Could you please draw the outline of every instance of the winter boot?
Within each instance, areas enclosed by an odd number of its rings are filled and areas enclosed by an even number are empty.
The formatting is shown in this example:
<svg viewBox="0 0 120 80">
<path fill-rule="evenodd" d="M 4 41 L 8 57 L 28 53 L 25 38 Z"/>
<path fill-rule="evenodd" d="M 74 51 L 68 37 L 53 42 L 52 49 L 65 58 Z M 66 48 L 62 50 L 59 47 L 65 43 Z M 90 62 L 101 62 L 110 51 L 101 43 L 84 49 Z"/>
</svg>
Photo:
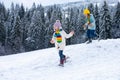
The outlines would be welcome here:
<svg viewBox="0 0 120 80">
<path fill-rule="evenodd" d="M 62 60 L 64 59 L 60 60 L 60 62 L 59 66 L 65 67 L 64 66 L 64 60 Z"/>
<path fill-rule="evenodd" d="M 88 39 L 88 40 L 87 44 L 92 43 L 92 39 Z"/>
</svg>

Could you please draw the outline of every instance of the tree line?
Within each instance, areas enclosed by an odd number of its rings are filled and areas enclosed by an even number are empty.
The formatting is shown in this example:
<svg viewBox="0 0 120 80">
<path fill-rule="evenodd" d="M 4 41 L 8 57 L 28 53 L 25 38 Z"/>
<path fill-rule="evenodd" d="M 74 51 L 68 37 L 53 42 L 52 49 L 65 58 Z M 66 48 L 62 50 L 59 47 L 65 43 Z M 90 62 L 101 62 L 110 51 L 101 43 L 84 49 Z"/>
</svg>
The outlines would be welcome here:
<svg viewBox="0 0 120 80">
<path fill-rule="evenodd" d="M 22 5 L 17 5 L 19 4 L 14 5 L 12 2 L 11 7 L 12 8 L 7 9 L 2 2 L 1 4 L 0 2 L 0 55 L 16 54 L 18 53 L 30 51 L 47 48 L 53 47 L 55 45 L 50 44 L 50 40 L 54 31 L 53 30 L 53 26 L 54 22 L 58 19 L 61 21 L 63 29 L 68 33 L 69 32 L 72 30 L 76 31 L 75 32 L 75 34 L 73 38 L 67 40 L 67 45 L 76 44 L 82 43 L 86 41 L 86 36 L 85 31 L 82 26 L 84 25 L 85 21 L 85 17 L 83 14 L 84 7 L 73 7 L 65 9 L 57 5 L 49 6 L 48 8 L 44 7 L 41 5 L 36 5 L 34 2 L 33 5 L 30 9 L 24 9 L 26 8 Z M 96 33 L 97 35 L 96 39 L 103 39 L 120 38 L 120 3 L 118 2 L 116 6 L 109 6 L 106 1 L 102 6 L 96 5 L 98 4 L 95 5 L 91 3 L 88 6 L 88 8 L 93 15 L 94 15 L 96 22 Z"/>
</svg>

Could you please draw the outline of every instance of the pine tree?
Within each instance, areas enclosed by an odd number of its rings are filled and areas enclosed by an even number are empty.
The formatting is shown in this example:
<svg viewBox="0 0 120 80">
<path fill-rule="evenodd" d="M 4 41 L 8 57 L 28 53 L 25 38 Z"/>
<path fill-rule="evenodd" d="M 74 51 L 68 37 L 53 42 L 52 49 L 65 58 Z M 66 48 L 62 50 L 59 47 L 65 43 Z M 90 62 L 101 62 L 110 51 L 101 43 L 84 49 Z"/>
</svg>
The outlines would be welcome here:
<svg viewBox="0 0 120 80">
<path fill-rule="evenodd" d="M 120 3 L 118 2 L 115 15 L 114 14 L 113 23 L 112 30 L 113 38 L 120 38 Z"/>
<path fill-rule="evenodd" d="M 30 46 L 32 45 L 30 41 L 31 41 L 30 36 L 31 33 L 30 32 L 31 25 L 33 16 L 36 10 L 36 6 L 34 2 L 32 6 L 30 9 L 26 9 L 26 11 L 23 18 L 23 22 L 22 20 L 23 24 L 22 23 L 23 27 L 23 36 L 22 34 L 23 38 L 23 43 L 22 41 L 23 44 L 24 49 L 25 47 L 25 51 L 30 51 L 35 50 Z"/>
<path fill-rule="evenodd" d="M 5 36 L 6 28 L 5 28 L 6 14 L 7 12 L 5 7 L 3 3 L 0 3 L 0 55 L 5 55 L 5 50 L 4 45 L 5 47 L 5 42 L 6 34 Z"/>
<path fill-rule="evenodd" d="M 25 13 L 25 10 L 23 4 L 22 4 L 20 8 L 18 14 L 19 12 L 20 19 L 24 17 Z"/>
<path fill-rule="evenodd" d="M 101 16 L 100 21 L 101 21 L 100 24 L 100 32 L 99 39 L 106 39 L 111 38 L 111 25 L 112 27 L 111 21 L 111 17 L 109 12 L 109 8 L 105 0 L 104 2 L 104 6 L 103 4 L 102 9 L 100 14 L 101 14 L 100 18 Z"/>
<path fill-rule="evenodd" d="M 6 51 L 5 55 L 10 54 L 12 53 L 12 49 L 10 45 L 11 45 L 10 37 L 12 28 L 11 23 L 11 14 L 9 8 L 7 11 L 7 16 L 5 24 L 6 31 L 5 34 L 6 35 L 5 42 L 5 53 Z"/>
<path fill-rule="evenodd" d="M 21 33 L 22 32 L 21 34 L 22 40 L 21 40 L 23 45 L 23 49 L 25 49 L 22 51 L 27 51 L 27 47 L 28 49 L 27 45 L 27 41 L 26 40 L 28 36 L 28 30 L 30 27 L 30 21 L 31 23 L 30 16 L 30 11 L 26 10 L 25 14 L 22 20 L 21 21 L 21 25 L 20 25 L 22 29 Z"/>
<path fill-rule="evenodd" d="M 79 9 L 76 7 L 72 8 L 71 7 L 70 18 L 70 27 L 69 25 L 70 31 L 69 32 L 72 30 L 74 30 L 76 33 L 71 39 L 70 37 L 70 44 L 74 44 L 77 43 L 77 39 L 79 35 L 77 33 L 79 33 L 79 26 L 77 22 L 78 20 L 79 13 Z"/>
<path fill-rule="evenodd" d="M 51 47 L 52 45 L 50 43 L 50 39 L 52 35 L 53 31 L 53 27 L 49 27 L 51 26 L 51 20 L 53 9 L 53 7 L 51 5 L 47 10 L 45 14 L 46 14 L 45 17 L 45 27 L 46 25 L 45 34 L 46 32 L 45 37 L 45 48 Z"/>
<path fill-rule="evenodd" d="M 6 10 L 4 4 L 1 4 L 0 2 L 0 44 L 1 42 L 3 46 L 5 43 L 5 35 L 6 37 L 5 32 L 5 26 L 4 25 L 6 16 L 5 13 L 6 15 Z"/>
<path fill-rule="evenodd" d="M 44 8 L 42 6 L 38 6 L 38 9 L 40 10 L 36 10 L 33 15 L 31 22 L 30 27 L 28 31 L 28 33 L 29 37 L 27 39 L 28 43 L 27 41 L 29 49 L 30 50 L 34 50 L 46 48 L 44 47 L 45 45 L 44 44 L 45 40 L 44 42 L 45 38 L 45 30 L 44 17 L 43 18 L 44 14 Z"/>
<path fill-rule="evenodd" d="M 12 3 L 11 7 L 11 11 L 8 17 L 7 24 L 9 26 L 6 26 L 7 28 L 6 27 L 7 31 L 6 33 L 7 37 L 6 43 L 8 48 L 12 50 L 9 52 L 8 53 L 8 54 L 13 53 L 11 54 L 15 53 L 13 54 L 21 52 L 20 50 L 21 46 L 21 30 L 20 25 L 21 21 L 19 15 L 18 16 L 19 9 L 19 5 L 15 5 L 17 6 L 14 8 L 14 4 Z"/>
<path fill-rule="evenodd" d="M 50 6 L 47 10 L 46 13 L 46 17 L 49 22 L 52 16 L 53 8 L 53 6 Z"/>
<path fill-rule="evenodd" d="M 27 16 L 25 19 L 24 15 L 25 17 L 25 10 L 23 5 L 23 3 L 19 9 L 18 14 L 20 17 L 20 26 L 21 34 L 20 35 L 21 39 L 20 37 L 21 41 L 20 51 L 23 52 L 25 51 L 24 44 L 25 38 L 25 34 L 23 33 L 27 33 L 25 31 L 25 25 L 26 25 L 28 21 L 26 21 Z"/>
<path fill-rule="evenodd" d="M 31 20 L 34 13 L 35 10 L 36 12 L 36 4 L 34 2 L 33 4 L 29 11 L 30 11 L 29 18 Z"/>
<path fill-rule="evenodd" d="M 96 3 L 95 9 L 95 13 L 94 11 L 95 17 L 95 19 L 96 23 L 95 21 L 96 25 L 96 34 L 99 35 L 99 31 L 100 31 L 99 27 L 99 23 L 100 17 L 97 4 Z"/>
<path fill-rule="evenodd" d="M 12 42 L 11 40 L 12 46 L 12 50 L 13 48 L 14 53 L 18 53 L 22 51 L 20 51 L 21 45 L 21 33 L 20 22 L 20 18 L 18 14 L 15 18 L 14 27 L 13 25 L 11 38 Z"/>
<path fill-rule="evenodd" d="M 12 49 L 12 40 L 13 42 L 11 35 L 12 37 L 12 30 L 14 25 L 15 15 L 14 10 L 15 10 L 13 2 L 11 5 L 11 9 L 6 12 L 8 12 L 7 15 L 8 16 L 6 22 L 5 21 L 6 34 L 5 47 L 6 54 L 13 54 L 14 51 Z"/>
</svg>

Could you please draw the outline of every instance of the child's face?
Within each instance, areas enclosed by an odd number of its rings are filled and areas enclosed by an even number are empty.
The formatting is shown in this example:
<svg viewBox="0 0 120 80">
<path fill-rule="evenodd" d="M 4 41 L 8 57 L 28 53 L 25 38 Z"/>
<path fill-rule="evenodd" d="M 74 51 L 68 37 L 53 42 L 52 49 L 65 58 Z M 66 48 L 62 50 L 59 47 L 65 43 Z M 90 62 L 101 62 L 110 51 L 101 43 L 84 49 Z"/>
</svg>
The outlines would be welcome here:
<svg viewBox="0 0 120 80">
<path fill-rule="evenodd" d="M 60 28 L 55 26 L 54 29 L 56 30 L 60 30 L 58 29 Z"/>
<path fill-rule="evenodd" d="M 84 14 L 85 17 L 87 17 L 87 14 Z"/>
</svg>

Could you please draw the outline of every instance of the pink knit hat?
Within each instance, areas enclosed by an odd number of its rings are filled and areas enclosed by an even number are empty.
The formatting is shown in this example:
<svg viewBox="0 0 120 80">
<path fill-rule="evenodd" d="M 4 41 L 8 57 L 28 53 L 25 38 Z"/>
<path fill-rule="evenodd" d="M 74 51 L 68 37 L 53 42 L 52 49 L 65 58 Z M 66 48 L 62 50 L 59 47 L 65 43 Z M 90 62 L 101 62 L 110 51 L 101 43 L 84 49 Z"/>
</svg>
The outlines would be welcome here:
<svg viewBox="0 0 120 80">
<path fill-rule="evenodd" d="M 62 29 L 61 25 L 60 20 L 56 20 L 56 22 L 54 24 L 54 30 L 56 26 L 57 27 L 59 27 L 57 28 Z"/>
</svg>

